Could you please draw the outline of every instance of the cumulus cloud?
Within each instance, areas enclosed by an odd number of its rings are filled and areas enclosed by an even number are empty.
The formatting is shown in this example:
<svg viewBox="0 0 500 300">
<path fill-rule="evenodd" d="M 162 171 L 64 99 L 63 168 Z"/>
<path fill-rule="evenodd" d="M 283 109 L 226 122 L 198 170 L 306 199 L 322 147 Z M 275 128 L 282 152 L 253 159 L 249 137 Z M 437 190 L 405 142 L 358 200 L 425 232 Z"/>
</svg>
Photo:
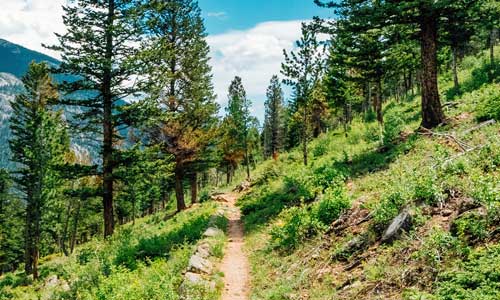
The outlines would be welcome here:
<svg viewBox="0 0 500 300">
<path fill-rule="evenodd" d="M 231 31 L 223 34 L 208 36 L 208 42 L 211 48 L 211 62 L 213 70 L 215 90 L 218 96 L 218 101 L 223 107 L 227 102 L 227 89 L 234 76 L 241 76 L 247 93 L 253 102 L 253 113 L 262 120 L 264 112 L 263 113 L 266 89 L 273 74 L 279 75 L 283 58 L 283 49 L 290 50 L 294 48 L 296 40 L 300 38 L 301 32 L 301 20 L 293 21 L 263 22 L 248 30 L 240 31 Z"/>
<path fill-rule="evenodd" d="M 2 4 L 2 8 L 0 11 L 0 37 L 14 43 L 16 43 L 33 50 L 39 51 L 55 57 L 60 57 L 56 52 L 46 50 L 41 45 L 42 43 L 49 44 L 54 44 L 57 40 L 53 32 L 60 33 L 64 31 L 64 26 L 62 20 L 62 13 L 63 15 L 62 5 L 66 4 L 66 0 L 1 0 Z"/>
</svg>

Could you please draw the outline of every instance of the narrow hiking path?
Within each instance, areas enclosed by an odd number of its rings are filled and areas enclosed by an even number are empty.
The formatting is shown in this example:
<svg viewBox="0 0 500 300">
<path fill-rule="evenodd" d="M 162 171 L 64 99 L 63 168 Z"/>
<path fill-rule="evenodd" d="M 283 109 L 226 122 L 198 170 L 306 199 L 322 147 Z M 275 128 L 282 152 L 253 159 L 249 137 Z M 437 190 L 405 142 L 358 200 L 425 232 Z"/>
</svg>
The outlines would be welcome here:
<svg viewBox="0 0 500 300">
<path fill-rule="evenodd" d="M 220 270 L 224 275 L 224 289 L 222 295 L 222 300 L 248 300 L 250 279 L 249 272 L 249 264 L 248 259 L 243 249 L 244 243 L 244 231 L 240 211 L 235 205 L 238 195 L 234 194 L 226 194 L 222 197 L 227 201 L 226 204 L 229 209 L 229 222 L 228 235 L 229 239 L 228 244 L 225 250 L 225 255 L 221 263 Z"/>
</svg>

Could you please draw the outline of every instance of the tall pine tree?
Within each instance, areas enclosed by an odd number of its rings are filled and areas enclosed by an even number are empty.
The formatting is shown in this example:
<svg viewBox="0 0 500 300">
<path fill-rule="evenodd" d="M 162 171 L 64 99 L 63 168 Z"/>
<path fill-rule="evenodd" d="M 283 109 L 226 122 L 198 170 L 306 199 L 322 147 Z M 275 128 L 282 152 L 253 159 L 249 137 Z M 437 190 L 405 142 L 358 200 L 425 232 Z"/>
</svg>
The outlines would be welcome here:
<svg viewBox="0 0 500 300">
<path fill-rule="evenodd" d="M 227 114 L 226 118 L 229 124 L 229 135 L 233 142 L 234 151 L 240 151 L 244 153 L 245 162 L 246 168 L 247 178 L 250 179 L 250 169 L 249 146 L 249 135 L 252 119 L 250 113 L 251 102 L 247 96 L 240 77 L 236 76 L 230 84 L 228 92 L 228 105 L 226 109 Z"/>
<path fill-rule="evenodd" d="M 26 92 L 17 96 L 11 104 L 13 113 L 10 121 L 11 125 L 12 137 L 10 144 L 12 155 L 12 160 L 17 163 L 18 168 L 15 173 L 14 180 L 23 197 L 26 204 L 25 219 L 25 270 L 27 274 L 33 274 L 34 279 L 38 279 L 38 261 L 40 253 L 41 225 L 42 214 L 45 205 L 53 195 L 53 191 L 60 185 L 60 179 L 54 167 L 63 160 L 64 153 L 69 150 L 69 138 L 66 132 L 66 127 L 62 122 L 61 113 L 53 111 L 51 105 L 58 101 L 58 93 L 49 74 L 48 65 L 31 63 L 26 75 L 22 79 Z"/>
<path fill-rule="evenodd" d="M 104 237 L 112 234 L 114 230 L 113 195 L 113 187 L 115 179 L 112 173 L 116 166 L 116 151 L 115 144 L 119 138 L 116 133 L 128 123 L 125 111 L 125 104 L 122 99 L 136 92 L 136 86 L 130 84 L 132 77 L 138 73 L 138 66 L 135 56 L 138 50 L 136 47 L 140 34 L 137 18 L 138 0 L 76 0 L 63 7 L 64 13 L 63 21 L 66 27 L 66 34 L 56 34 L 59 40 L 59 45 L 48 48 L 61 52 L 62 62 L 57 72 L 68 75 L 74 75 L 74 79 L 61 85 L 64 96 L 63 104 L 83 107 L 84 112 L 76 117 L 77 127 L 83 129 L 92 134 L 91 138 L 100 140 L 102 168 L 102 189 L 104 224 Z"/>
<path fill-rule="evenodd" d="M 408 25 L 418 28 L 418 34 L 411 36 L 419 39 L 421 51 L 421 62 L 422 70 L 421 75 L 422 97 L 422 121 L 421 126 L 425 128 L 432 128 L 444 122 L 445 118 L 440 101 L 437 78 L 438 74 L 438 63 L 437 59 L 438 47 L 438 37 L 443 23 L 475 4 L 478 0 L 463 0 L 457 1 L 453 0 L 437 1 L 420 0 L 404 1 L 384 1 L 354 0 L 332 1 L 314 0 L 317 4 L 321 6 L 334 8 L 342 20 L 346 21 L 352 33 L 365 32 L 375 29 L 382 29 L 400 25 Z"/>
<path fill-rule="evenodd" d="M 184 197 L 184 182 L 189 164 L 197 161 L 206 149 L 211 145 L 215 133 L 216 117 L 218 109 L 213 91 L 211 68 L 209 64 L 209 48 L 205 39 L 207 35 L 199 7 L 196 1 L 188 0 L 176 0 L 166 1 L 154 0 L 148 2 L 145 6 L 144 28 L 149 39 L 148 49 L 144 54 L 145 61 L 148 69 L 148 98 L 150 121 L 148 125 L 152 142 L 159 144 L 163 151 L 173 156 L 175 163 L 175 187 L 177 202 L 177 207 L 179 211 L 186 208 Z"/>
<path fill-rule="evenodd" d="M 284 100 L 284 96 L 280 81 L 277 75 L 274 75 L 271 79 L 270 84 L 267 90 L 267 98 L 265 102 L 265 117 L 263 133 L 264 135 L 264 150 L 267 157 L 272 156 L 274 160 L 276 160 L 279 152 L 283 146 L 283 134 Z"/>
<path fill-rule="evenodd" d="M 322 47 L 317 39 L 316 30 L 304 23 L 302 25 L 302 35 L 300 40 L 296 42 L 298 50 L 295 52 L 288 53 L 284 50 L 285 61 L 282 65 L 282 73 L 285 77 L 284 82 L 292 87 L 295 95 L 295 101 L 292 106 L 296 113 L 300 112 L 301 117 L 300 136 L 302 144 L 304 166 L 308 164 L 308 151 L 307 146 L 309 139 L 309 119 L 311 107 L 311 96 L 314 89 L 320 81 L 323 73 L 323 60 L 324 62 Z"/>
</svg>

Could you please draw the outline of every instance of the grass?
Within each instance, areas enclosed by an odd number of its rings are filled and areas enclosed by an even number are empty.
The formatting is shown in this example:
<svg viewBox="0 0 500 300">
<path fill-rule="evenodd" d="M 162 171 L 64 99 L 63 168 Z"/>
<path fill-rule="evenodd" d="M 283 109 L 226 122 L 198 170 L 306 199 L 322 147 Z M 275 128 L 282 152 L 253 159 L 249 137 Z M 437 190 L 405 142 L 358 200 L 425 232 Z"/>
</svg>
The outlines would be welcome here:
<svg viewBox="0 0 500 300">
<path fill-rule="evenodd" d="M 194 246 L 201 237 L 216 209 L 215 203 L 206 203 L 178 214 L 167 220 L 160 214 L 137 220 L 135 225 L 130 224 L 120 227 L 112 238 L 105 241 L 97 240 L 79 247 L 74 254 L 68 257 L 56 255 L 44 258 L 41 264 L 41 280 L 28 285 L 25 284 L 30 281 L 22 272 L 10 273 L 0 278 L 0 299 L 112 299 L 179 299 L 179 287 L 183 279 L 182 275 L 194 250 Z M 218 237 L 210 243 L 219 257 L 225 241 L 225 237 Z M 201 294 L 199 299 L 213 299 L 214 292 Z M 215 225 L 222 226 L 228 222 L 219 218 L 215 220 Z M 58 279 L 49 287 L 46 282 L 55 275 Z"/>
<path fill-rule="evenodd" d="M 498 84 L 488 76 L 482 76 L 487 68 L 486 55 L 465 58 L 459 75 L 463 84 L 460 93 L 450 96 L 453 83 L 448 73 L 440 78 L 441 96 L 456 105 L 446 106 L 447 124 L 434 130 L 442 135 L 429 136 L 415 132 L 419 125 L 419 96 L 397 103 L 389 101 L 384 107 L 386 121 L 383 144 L 380 143 L 380 130 L 376 123 L 355 118 L 346 137 L 340 130 L 327 133 L 310 143 L 310 167 L 302 166 L 300 149 L 281 155 L 278 162 L 267 161 L 255 170 L 257 184 L 239 203 L 243 212 L 252 269 L 252 300 L 263 299 L 444 299 L 498 299 L 500 278 L 496 271 L 500 218 L 496 217 L 500 209 L 500 144 L 498 123 L 472 131 L 468 130 L 484 120 L 500 119 Z M 330 224 L 339 217 L 336 205 L 322 207 L 321 202 L 332 188 L 344 190 L 347 205 L 340 210 L 351 214 L 353 224 L 338 232 L 326 233 Z M 381 245 L 378 241 L 385 228 L 403 208 L 412 208 L 413 227 L 392 244 Z M 457 217 L 462 199 L 471 199 L 480 209 Z M 344 252 L 350 240 L 365 237 L 366 242 L 359 251 Z M 442 134 L 452 134 L 475 150 L 463 154 L 458 143 Z M 328 219 L 320 222 L 317 217 L 318 211 L 334 212 Z M 369 214 L 370 218 L 357 224 L 356 216 Z M 344 198 L 336 195 L 334 204 Z M 451 216 L 441 215 L 449 209 Z"/>
</svg>

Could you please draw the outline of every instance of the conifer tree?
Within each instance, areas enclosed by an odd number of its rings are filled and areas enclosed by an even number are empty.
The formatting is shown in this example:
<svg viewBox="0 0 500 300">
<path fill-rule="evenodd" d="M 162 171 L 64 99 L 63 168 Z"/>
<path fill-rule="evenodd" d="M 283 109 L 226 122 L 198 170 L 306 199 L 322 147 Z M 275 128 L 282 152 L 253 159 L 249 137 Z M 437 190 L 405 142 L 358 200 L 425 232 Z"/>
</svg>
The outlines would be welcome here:
<svg viewBox="0 0 500 300">
<path fill-rule="evenodd" d="M 283 130 L 284 96 L 280 81 L 277 75 L 274 75 L 271 79 L 270 84 L 267 90 L 267 98 L 265 102 L 265 117 L 263 133 L 265 134 L 265 148 L 264 150 L 267 157 L 271 156 L 276 160 L 279 152 L 283 145 Z"/>
<path fill-rule="evenodd" d="M 12 183 L 9 172 L 4 169 L 0 169 L 0 274 L 10 271 L 14 271 L 23 260 L 23 235 L 22 231 L 23 225 L 22 217 L 23 211 L 23 205 L 19 199 L 13 195 L 10 191 Z"/>
<path fill-rule="evenodd" d="M 308 164 L 308 153 L 307 144 L 309 140 L 309 123 L 311 95 L 315 87 L 321 79 L 323 71 L 323 53 L 322 48 L 316 37 L 316 30 L 304 23 L 302 25 L 302 35 L 300 40 L 296 43 L 298 48 L 297 52 L 288 53 L 284 50 L 284 55 L 285 61 L 282 65 L 282 73 L 285 77 L 284 82 L 292 87 L 294 92 L 295 100 L 292 106 L 295 112 L 300 112 L 301 116 L 300 136 L 302 144 L 304 166 Z"/>
<path fill-rule="evenodd" d="M 438 37 L 441 26 L 442 20 L 447 20 L 464 10 L 469 9 L 478 0 L 465 0 L 457 1 L 453 0 L 439 1 L 416 0 L 408 1 L 380 1 L 356 0 L 332 1 L 314 0 L 318 5 L 333 8 L 348 25 L 351 32 L 365 32 L 375 29 L 382 29 L 400 25 L 416 26 L 419 31 L 416 35 L 420 43 L 422 72 L 421 76 L 422 94 L 422 121 L 421 126 L 425 128 L 432 128 L 444 122 L 445 118 L 439 97 L 437 76 L 438 72 L 438 63 L 437 59 L 438 47 Z"/>
<path fill-rule="evenodd" d="M 138 73 L 138 65 L 136 61 L 137 48 L 133 46 L 137 44 L 139 37 L 139 28 L 137 24 L 137 14 L 138 0 L 76 0 L 63 7 L 64 13 L 63 21 L 66 27 L 66 34 L 56 34 L 59 40 L 59 44 L 48 48 L 61 52 L 62 62 L 57 72 L 68 75 L 74 75 L 74 79 L 61 85 L 64 98 L 63 104 L 83 107 L 84 112 L 74 118 L 79 128 L 93 135 L 91 139 L 97 138 L 100 142 L 102 167 L 102 189 L 104 224 L 104 237 L 112 234 L 114 230 L 113 195 L 115 160 L 117 150 L 115 145 L 119 137 L 116 133 L 128 123 L 125 105 L 122 99 L 136 92 L 136 86 L 130 84 L 133 75 Z"/>
<path fill-rule="evenodd" d="M 10 121 L 11 125 L 12 137 L 10 144 L 12 155 L 12 160 L 17 163 L 18 168 L 15 172 L 14 180 L 23 197 L 26 204 L 25 219 L 25 270 L 27 274 L 33 274 L 34 279 L 38 279 L 38 261 L 40 253 L 41 225 L 42 214 L 46 204 L 54 195 L 54 191 L 60 184 L 60 179 L 54 167 L 62 161 L 64 153 L 69 150 L 69 138 L 66 132 L 66 127 L 62 122 L 61 113 L 53 111 L 51 107 L 58 99 L 58 92 L 49 74 L 49 67 L 45 64 L 31 63 L 26 75 L 22 79 L 26 92 L 19 94 L 11 104 L 13 113 Z"/>
<path fill-rule="evenodd" d="M 250 178 L 249 140 L 249 135 L 252 119 L 250 113 L 251 101 L 248 99 L 240 77 L 236 76 L 231 83 L 228 92 L 228 104 L 226 109 L 227 115 L 227 120 L 229 124 L 229 135 L 233 142 L 234 151 L 241 151 L 245 160 L 247 177 Z"/>
<path fill-rule="evenodd" d="M 175 187 L 178 211 L 186 208 L 184 197 L 184 181 L 187 172 L 186 168 L 191 163 L 198 160 L 205 150 L 211 145 L 215 131 L 216 120 L 215 116 L 218 110 L 213 91 L 211 68 L 208 63 L 209 59 L 209 48 L 205 39 L 207 35 L 199 7 L 196 1 L 188 0 L 178 0 L 166 1 L 154 0 L 148 2 L 144 7 L 145 13 L 144 22 L 145 32 L 149 39 L 144 57 L 148 70 L 148 82 L 147 91 L 149 95 L 147 101 L 151 110 L 148 124 L 151 141 L 160 145 L 164 152 L 173 156 L 175 163 L 174 171 L 175 175 Z"/>
</svg>

